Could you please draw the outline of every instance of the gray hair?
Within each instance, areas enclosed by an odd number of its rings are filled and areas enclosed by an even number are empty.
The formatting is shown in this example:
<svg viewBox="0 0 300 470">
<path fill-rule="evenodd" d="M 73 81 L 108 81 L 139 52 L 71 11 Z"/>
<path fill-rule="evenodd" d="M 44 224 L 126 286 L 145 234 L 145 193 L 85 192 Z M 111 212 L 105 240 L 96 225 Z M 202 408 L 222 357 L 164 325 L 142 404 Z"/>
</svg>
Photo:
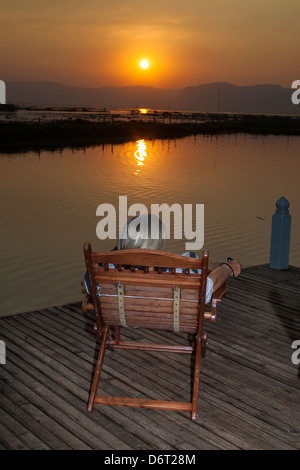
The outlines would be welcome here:
<svg viewBox="0 0 300 470">
<path fill-rule="evenodd" d="M 163 250 L 165 242 L 164 238 L 165 238 L 164 228 L 160 219 L 155 214 L 141 214 L 134 217 L 129 220 L 122 229 L 121 234 L 117 242 L 117 250 L 128 249 L 138 249 L 142 248 L 146 249 Z"/>
</svg>

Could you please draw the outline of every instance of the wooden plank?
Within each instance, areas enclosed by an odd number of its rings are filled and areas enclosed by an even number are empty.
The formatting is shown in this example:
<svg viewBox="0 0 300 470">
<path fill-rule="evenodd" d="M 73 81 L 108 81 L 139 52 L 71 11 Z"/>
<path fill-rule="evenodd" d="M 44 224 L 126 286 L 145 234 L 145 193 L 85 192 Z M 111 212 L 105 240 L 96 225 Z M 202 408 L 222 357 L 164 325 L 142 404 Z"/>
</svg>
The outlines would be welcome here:
<svg viewBox="0 0 300 470">
<path fill-rule="evenodd" d="M 173 289 L 169 287 L 156 287 L 154 290 L 153 287 L 146 286 L 124 285 L 124 292 L 126 296 L 154 297 L 157 298 L 173 299 Z M 199 300 L 199 292 L 192 289 L 185 289 L 181 291 L 181 298 L 184 299 Z M 101 296 L 106 295 L 117 295 L 116 284 L 104 284 L 100 290 Z"/>
<path fill-rule="evenodd" d="M 0 424 L 0 441 L 4 447 L 8 449 L 21 450 L 29 450 L 29 447 L 27 446 L 17 437 L 15 432 L 12 432 L 2 425 L 1 421 Z"/>
<path fill-rule="evenodd" d="M 22 351 L 23 359 L 27 361 L 26 368 L 27 372 L 30 372 L 31 376 L 26 382 L 26 376 L 12 366 L 16 377 L 21 378 L 29 385 L 35 378 L 39 395 L 38 397 L 32 397 L 35 403 L 43 409 L 43 398 L 45 398 L 56 407 L 53 410 L 50 404 L 49 409 L 56 418 L 56 413 L 67 413 L 64 422 L 65 429 L 69 429 L 76 435 L 81 436 L 87 445 L 97 446 L 103 449 L 111 449 L 116 443 L 118 448 L 127 449 L 131 448 L 120 439 L 105 430 L 101 431 L 101 440 L 99 434 L 99 427 L 94 425 L 88 417 L 86 413 L 86 404 L 83 409 L 84 402 L 75 399 L 75 406 L 70 406 L 69 401 L 65 401 L 66 394 L 70 390 L 73 395 L 76 395 L 76 387 L 67 377 L 72 378 L 70 379 L 88 389 L 88 380 L 84 381 L 75 372 L 68 372 L 68 368 L 64 365 L 60 365 L 60 360 L 54 353 L 53 360 L 46 365 L 42 351 L 43 349 L 40 344 L 40 350 L 31 347 L 19 339 L 18 343 L 22 345 Z M 11 360 L 17 365 L 18 361 L 17 357 L 18 349 L 12 342 L 9 346 Z M 15 335 L 22 335 L 21 331 L 15 330 Z M 13 341 L 13 337 L 6 333 L 6 337 Z M 86 398 L 87 400 L 87 393 L 82 390 Z M 55 367 L 53 372 L 49 366 Z M 61 375 L 57 374 L 56 371 L 60 371 Z M 99 435 L 95 438 L 96 432 Z M 39 343 L 35 343 L 39 348 Z M 30 355 L 26 352 L 30 350 Z M 16 357 L 12 352 L 15 351 Z M 59 390 L 60 396 L 57 395 Z"/>
<path fill-rule="evenodd" d="M 160 400 L 150 400 L 133 398 L 121 397 L 116 397 L 96 395 L 95 400 L 95 404 L 110 405 L 121 406 L 136 407 L 141 408 L 166 410 L 175 411 L 182 411 L 186 412 L 191 411 L 192 407 L 191 403 L 177 402 L 172 402 Z"/>
<path fill-rule="evenodd" d="M 134 426 L 134 431 L 140 438 L 142 435 L 144 442 L 148 442 L 155 443 L 158 449 L 164 449 L 165 447 L 169 448 L 166 442 L 147 432 L 146 428 L 142 431 L 133 419 L 131 425 L 130 420 L 126 417 L 126 413 L 121 414 L 116 414 L 114 409 L 110 408 L 107 413 L 108 416 L 114 416 L 114 419 L 124 425 Z M 55 392 L 60 394 L 64 400 L 70 386 L 70 382 L 64 377 L 69 375 L 67 368 L 64 371 L 65 376 L 58 376 L 56 385 L 55 386 Z M 48 377 L 44 385 L 48 384 L 50 377 L 57 375 L 55 372 L 48 368 L 46 368 Z M 74 384 L 72 384 L 72 394 L 78 394 L 78 387 Z M 86 439 L 87 432 L 86 429 L 81 429 L 82 438 Z M 98 441 L 100 448 L 104 449 L 99 439 L 99 435 L 101 432 L 101 428 L 98 428 Z M 54 396 L 53 399 L 59 406 L 61 400 L 57 397 Z M 68 420 L 63 420 L 63 426 L 68 426 Z M 115 446 L 119 440 L 116 434 L 114 441 L 115 441 Z M 59 364 L 55 364 L 55 370 L 60 368 Z M 68 399 L 67 403 L 63 402 L 61 406 L 68 405 L 69 399 Z M 40 367 L 43 368 L 44 361 L 41 361 Z M 148 446 L 144 443 L 142 448 L 147 448 Z M 39 355 L 39 352 L 35 350 L 35 354 Z M 82 390 L 81 395 L 87 393 Z M 60 389 L 59 385 L 60 383 L 63 387 Z M 40 380 L 42 380 L 43 376 L 40 376 Z M 47 393 L 47 389 L 43 391 Z M 124 448 L 124 445 L 119 448 Z M 76 431 L 79 432 L 80 428 Z M 87 390 L 87 383 L 86 388 Z"/>
<path fill-rule="evenodd" d="M 116 272 L 112 270 L 104 273 L 99 273 L 95 274 L 95 281 L 100 284 L 121 282 L 121 283 L 126 285 L 149 286 L 149 278 L 146 276 L 151 276 L 151 285 L 154 287 L 159 287 L 163 286 L 168 287 L 173 287 L 180 286 L 180 288 L 199 289 L 199 277 L 194 277 L 198 275 L 193 275 L 177 274 L 178 277 L 172 276 L 169 277 L 166 275 L 171 273 L 166 273 L 160 275 L 155 273 L 143 274 L 137 272 L 134 276 L 126 272 Z"/>
<path fill-rule="evenodd" d="M 0 405 L 1 411 L 1 424 L 8 430 L 13 434 L 18 436 L 19 440 L 29 449 L 34 450 L 51 450 L 46 444 L 42 442 L 37 435 L 30 432 L 27 428 L 28 427 L 27 416 L 23 423 L 16 419 L 16 415 L 20 417 L 21 413 L 17 412 L 15 408 L 12 403 L 9 403 L 8 411 L 3 405 L 6 401 L 6 397 L 1 396 L 1 401 Z"/>
<path fill-rule="evenodd" d="M 107 252 L 92 252 L 92 258 L 93 262 L 102 264 L 109 263 L 116 265 L 125 265 L 157 267 L 167 267 L 171 268 L 179 265 L 183 268 L 188 268 L 201 269 L 202 265 L 202 259 L 191 258 L 171 253 L 167 253 L 157 250 L 131 249 L 129 250 L 123 250 Z"/>
<path fill-rule="evenodd" d="M 92 448 L 74 435 L 73 430 L 76 434 L 75 423 L 72 423 L 70 419 L 54 406 L 36 392 L 36 390 L 42 390 L 42 394 L 47 396 L 46 390 L 41 387 L 39 383 L 33 380 L 15 366 L 10 363 L 10 369 L 12 372 L 13 381 L 11 378 L 12 385 L 18 387 L 17 390 L 24 397 L 28 400 L 28 405 L 24 405 L 23 409 L 27 408 L 26 411 L 47 429 L 53 433 L 71 449 L 85 450 L 92 449 Z M 63 425 L 61 424 L 63 420 Z"/>
<path fill-rule="evenodd" d="M 149 311 L 165 313 L 169 313 L 172 314 L 173 304 L 173 299 L 171 300 L 167 299 L 163 301 L 159 300 L 151 299 L 144 299 L 128 297 L 124 296 L 124 301 L 126 309 L 134 311 L 142 311 L 140 312 Z M 194 302 L 190 301 L 188 302 L 180 301 L 180 312 L 190 314 L 196 313 L 198 308 L 198 302 Z M 116 309 L 118 305 L 118 297 L 102 297 L 100 303 L 102 309 Z"/>
<path fill-rule="evenodd" d="M 111 339 L 108 344 L 116 349 L 126 349 L 148 351 L 153 350 L 157 352 L 182 353 L 186 353 L 190 354 L 193 350 L 191 346 L 190 347 L 186 346 L 187 347 L 176 345 L 172 346 L 163 344 L 157 344 L 141 343 L 136 341 L 134 342 L 129 342 L 125 341 L 117 342 Z"/>
</svg>

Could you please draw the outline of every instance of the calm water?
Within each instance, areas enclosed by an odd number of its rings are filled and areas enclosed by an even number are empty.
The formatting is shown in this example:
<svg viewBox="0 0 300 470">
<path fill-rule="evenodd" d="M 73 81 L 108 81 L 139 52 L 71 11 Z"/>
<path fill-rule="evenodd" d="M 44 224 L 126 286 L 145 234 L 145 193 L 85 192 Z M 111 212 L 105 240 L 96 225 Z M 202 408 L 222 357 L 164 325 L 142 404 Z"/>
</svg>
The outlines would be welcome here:
<svg viewBox="0 0 300 470">
<path fill-rule="evenodd" d="M 119 195 L 128 196 L 128 206 L 134 203 L 143 203 L 149 207 L 152 203 L 205 204 L 205 248 L 210 249 L 210 263 L 221 262 L 227 256 L 237 257 L 244 267 L 269 262 L 271 218 L 275 210 L 275 202 L 283 195 L 290 201 L 290 212 L 292 216 L 292 230 L 290 263 L 300 267 L 299 217 L 300 203 L 299 177 L 300 169 L 300 137 L 253 137 L 249 134 L 236 136 L 184 138 L 176 141 L 145 141 L 146 148 L 143 155 L 136 142 L 119 145 L 89 148 L 85 151 L 67 149 L 60 152 L 52 152 L 0 155 L 1 179 L 1 299 L 0 316 L 80 300 L 82 296 L 80 282 L 85 269 L 82 248 L 84 241 L 91 241 L 94 249 L 101 250 L 110 249 L 114 244 L 113 240 L 100 241 L 96 235 L 96 226 L 100 218 L 96 216 L 96 208 L 103 202 L 113 204 L 118 209 Z M 185 250 L 185 241 L 169 240 L 166 247 L 169 251 L 181 253 Z"/>
</svg>

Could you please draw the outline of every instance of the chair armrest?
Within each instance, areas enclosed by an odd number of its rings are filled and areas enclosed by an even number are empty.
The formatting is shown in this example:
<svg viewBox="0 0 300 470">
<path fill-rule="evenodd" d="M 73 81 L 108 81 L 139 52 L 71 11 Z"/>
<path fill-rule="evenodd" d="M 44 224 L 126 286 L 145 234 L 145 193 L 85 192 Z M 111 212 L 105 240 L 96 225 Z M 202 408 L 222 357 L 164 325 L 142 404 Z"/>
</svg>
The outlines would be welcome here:
<svg viewBox="0 0 300 470">
<path fill-rule="evenodd" d="M 91 297 L 90 295 L 86 295 L 83 301 L 82 302 L 82 310 L 85 314 L 87 310 L 92 310 L 94 309 Z"/>
</svg>

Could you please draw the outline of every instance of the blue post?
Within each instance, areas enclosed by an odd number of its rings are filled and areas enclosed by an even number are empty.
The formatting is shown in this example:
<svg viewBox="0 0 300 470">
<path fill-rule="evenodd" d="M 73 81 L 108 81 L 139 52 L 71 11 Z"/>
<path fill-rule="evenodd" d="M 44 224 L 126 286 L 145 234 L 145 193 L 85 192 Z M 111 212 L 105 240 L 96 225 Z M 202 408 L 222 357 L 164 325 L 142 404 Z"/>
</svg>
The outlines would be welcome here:
<svg viewBox="0 0 300 470">
<path fill-rule="evenodd" d="M 288 269 L 289 263 L 290 232 L 291 222 L 291 216 L 288 209 L 289 207 L 289 203 L 287 199 L 282 196 L 276 203 L 277 209 L 275 213 L 272 217 L 271 249 L 270 250 L 270 268 L 279 270 L 284 269 Z"/>
</svg>

